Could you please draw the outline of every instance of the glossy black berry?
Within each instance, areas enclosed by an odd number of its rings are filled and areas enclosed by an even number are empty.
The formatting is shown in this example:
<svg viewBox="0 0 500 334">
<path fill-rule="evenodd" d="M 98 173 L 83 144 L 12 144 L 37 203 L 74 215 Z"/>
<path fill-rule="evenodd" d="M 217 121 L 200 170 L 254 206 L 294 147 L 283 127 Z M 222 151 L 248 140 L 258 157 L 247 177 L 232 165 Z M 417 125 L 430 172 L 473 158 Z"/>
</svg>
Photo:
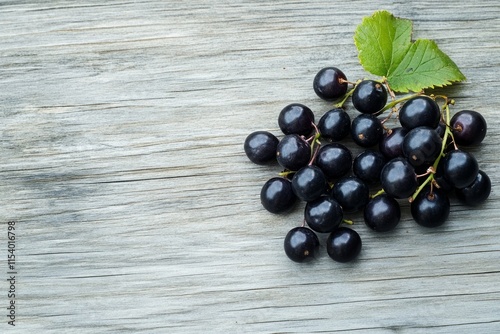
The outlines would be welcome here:
<svg viewBox="0 0 500 334">
<path fill-rule="evenodd" d="M 377 112 L 381 110 L 385 105 L 387 101 L 387 91 L 383 84 L 379 82 L 371 80 L 365 80 L 357 84 L 352 95 L 352 102 L 354 107 L 360 112 L 366 114 L 372 114 Z"/>
<path fill-rule="evenodd" d="M 327 181 L 325 176 L 321 169 L 316 166 L 312 165 L 310 166 L 306 166 L 302 168 L 293 176 L 292 183 L 293 192 L 295 193 L 297 197 L 306 202 L 312 201 L 320 197 L 326 191 L 327 187 Z"/>
<path fill-rule="evenodd" d="M 408 198 L 414 193 L 418 185 L 416 175 L 414 169 L 405 158 L 395 158 L 388 162 L 382 169 L 380 179 L 384 191 L 389 195 L 397 199 Z"/>
<path fill-rule="evenodd" d="M 309 144 L 302 138 L 298 135 L 294 134 L 290 134 L 283 137 L 278 144 L 276 151 L 276 157 L 279 164 L 284 168 L 292 171 L 296 171 L 308 164 L 311 157 L 311 148 Z"/>
<path fill-rule="evenodd" d="M 265 164 L 276 160 L 276 149 L 279 141 L 274 135 L 269 132 L 265 131 L 256 131 L 247 136 L 244 143 L 244 150 L 249 160 L 257 164 Z"/>
<path fill-rule="evenodd" d="M 382 194 L 371 199 L 365 207 L 364 212 L 364 220 L 366 225 L 371 229 L 378 232 L 386 232 L 394 229 L 399 224 L 401 216 L 401 210 L 398 202 L 392 197 L 386 194 Z"/>
<path fill-rule="evenodd" d="M 446 128 L 446 124 L 444 122 L 440 121 L 438 125 L 435 129 L 435 130 L 442 139 L 445 133 Z"/>
<path fill-rule="evenodd" d="M 485 202 L 489 196 L 491 191 L 491 181 L 487 174 L 480 169 L 474 181 L 468 186 L 464 188 L 460 189 L 456 189 L 456 195 L 459 200 L 465 204 L 471 206 L 477 206 Z"/>
<path fill-rule="evenodd" d="M 337 108 L 328 111 L 321 117 L 318 123 L 318 128 L 323 138 L 328 139 L 334 141 L 339 141 L 343 139 L 350 134 L 350 130 L 351 124 L 351 120 L 348 114 L 341 108 Z"/>
<path fill-rule="evenodd" d="M 420 225 L 426 227 L 436 227 L 441 225 L 445 222 L 449 215 L 450 209 L 450 204 L 448 196 L 441 190 L 434 187 L 431 193 L 431 188 L 428 186 L 421 191 L 415 199 L 411 202 L 410 209 L 413 219 Z"/>
<path fill-rule="evenodd" d="M 345 146 L 339 143 L 329 143 L 321 146 L 319 150 L 315 161 L 316 165 L 323 171 L 325 175 L 328 180 L 332 180 L 341 177 L 345 175 L 351 170 L 352 160 L 352 154 L 350 150 Z"/>
<path fill-rule="evenodd" d="M 480 144 L 485 137 L 487 130 L 487 126 L 486 121 L 480 113 L 470 110 L 462 110 L 453 115 L 450 121 L 450 125 L 454 136 L 455 141 L 458 145 L 467 146 Z"/>
<path fill-rule="evenodd" d="M 402 144 L 405 137 L 408 132 L 408 130 L 402 127 L 397 127 L 390 130 L 383 135 L 379 143 L 379 151 L 389 160 L 394 158 L 403 156 L 402 148 Z"/>
<path fill-rule="evenodd" d="M 446 193 L 448 193 L 456 188 L 448 181 L 447 180 L 444 175 L 443 163 L 443 159 L 441 159 L 438 164 L 436 171 L 434 175 L 434 181 L 440 189 Z"/>
<path fill-rule="evenodd" d="M 376 183 L 380 181 L 380 174 L 382 169 L 387 161 L 383 154 L 377 151 L 372 150 L 368 149 L 359 154 L 353 161 L 353 173 L 360 179 L 367 184 L 372 184 Z"/>
<path fill-rule="evenodd" d="M 280 213 L 289 210 L 293 206 L 297 199 L 296 195 L 293 192 L 291 181 L 285 178 L 279 177 L 274 177 L 267 181 L 263 186 L 261 190 L 260 196 L 261 202 L 264 208 L 268 211 L 272 213 Z"/>
<path fill-rule="evenodd" d="M 432 164 L 434 162 L 441 152 L 442 141 L 435 129 L 423 126 L 410 130 L 405 137 L 402 144 L 402 150 L 404 155 L 411 164 L 415 167 Z"/>
<path fill-rule="evenodd" d="M 278 123 L 281 130 L 285 135 L 291 134 L 295 134 L 302 135 L 306 136 L 312 133 L 314 129 L 313 125 L 314 121 L 314 115 L 310 108 L 302 104 L 297 103 L 293 103 L 288 105 L 284 108 L 281 111 L 278 118 Z"/>
<path fill-rule="evenodd" d="M 329 196 L 322 196 L 312 202 L 308 202 L 304 211 L 304 217 L 306 222 L 311 229 L 317 232 L 324 233 L 329 233 L 336 229 L 341 223 L 343 219 L 343 210 L 336 200 Z"/>
<path fill-rule="evenodd" d="M 359 178 L 354 176 L 348 176 L 340 179 L 336 182 L 332 190 L 332 196 L 335 198 L 342 208 L 344 212 L 353 212 L 361 210 L 369 201 L 369 189 L 367 185 Z"/>
<path fill-rule="evenodd" d="M 478 164 L 474 156 L 467 152 L 460 150 L 455 150 L 447 153 L 443 158 L 443 176 L 450 184 L 459 189 L 469 186 L 476 179 L 479 169 Z"/>
<path fill-rule="evenodd" d="M 344 263 L 349 262 L 353 260 L 358 256 L 360 252 L 362 247 L 362 243 L 361 239 L 359 235 L 355 230 L 345 227 L 339 227 L 331 233 L 327 239 L 326 247 L 329 256 L 335 261 Z"/>
<path fill-rule="evenodd" d="M 434 129 L 438 126 L 440 118 L 440 109 L 437 103 L 431 98 L 424 95 L 420 95 L 412 98 L 406 101 L 399 111 L 399 119 L 402 126 L 409 130 L 417 127 L 424 126 L 430 127 Z"/>
<path fill-rule="evenodd" d="M 365 114 L 361 114 L 354 118 L 351 125 L 351 136 L 354 142 L 358 145 L 365 148 L 374 146 L 378 144 L 381 139 L 383 135 L 383 128 L 381 123 L 379 119 L 373 115 Z"/>
<path fill-rule="evenodd" d="M 296 262 L 303 262 L 311 260 L 315 257 L 318 251 L 319 247 L 319 240 L 316 234 L 311 230 L 307 228 L 303 227 L 296 227 L 289 231 L 286 236 L 284 240 L 284 249 L 287 256 L 292 260 Z"/>
<path fill-rule="evenodd" d="M 348 86 L 345 75 L 342 71 L 335 67 L 327 67 L 322 69 L 318 72 L 314 78 L 313 83 L 313 88 L 316 94 L 321 98 L 328 101 L 332 101 L 342 96 L 347 92 Z"/>
</svg>

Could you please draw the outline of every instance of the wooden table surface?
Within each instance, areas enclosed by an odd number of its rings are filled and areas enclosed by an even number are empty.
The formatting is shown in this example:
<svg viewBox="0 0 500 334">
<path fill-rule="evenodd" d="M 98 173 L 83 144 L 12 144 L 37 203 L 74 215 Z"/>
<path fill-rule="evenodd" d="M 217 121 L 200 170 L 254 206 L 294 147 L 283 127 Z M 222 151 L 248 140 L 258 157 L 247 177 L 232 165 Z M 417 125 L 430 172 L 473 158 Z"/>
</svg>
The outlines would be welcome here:
<svg viewBox="0 0 500 334">
<path fill-rule="evenodd" d="M 0 1 L 0 201 L 1 235 L 0 333 L 47 333 L 500 333 L 500 318 L 499 131 L 500 6 L 498 0 L 456 1 L 203 1 L 105 1 L 79 1 Z M 303 205 L 285 215 L 272 215 L 263 209 L 258 196 L 265 181 L 279 172 L 278 166 L 257 166 L 248 161 L 242 149 L 244 139 L 251 131 L 266 130 L 279 135 L 276 116 L 284 106 L 295 101 L 311 106 L 318 118 L 332 106 L 314 95 L 311 79 L 324 66 L 338 66 L 353 80 L 369 76 L 359 64 L 352 34 L 363 17 L 381 8 L 414 21 L 414 38 L 431 38 L 454 60 L 469 80 L 441 91 L 457 100 L 454 110 L 473 109 L 483 113 L 489 126 L 485 142 L 472 150 L 494 185 L 488 202 L 472 210 L 453 199 L 449 221 L 438 229 L 424 229 L 413 222 L 405 204 L 401 223 L 393 233 L 375 234 L 364 225 L 361 213 L 350 216 L 363 240 L 363 249 L 358 260 L 349 264 L 334 263 L 328 256 L 323 242 L 317 261 L 302 265 L 288 260 L 283 251 L 283 239 L 288 230 L 301 224 Z M 8 298 L 9 280 L 7 231 L 9 221 L 15 222 L 15 299 Z M 9 325 L 9 301 L 15 300 L 15 326 Z M 361 151 L 348 142 L 354 153 Z"/>
</svg>

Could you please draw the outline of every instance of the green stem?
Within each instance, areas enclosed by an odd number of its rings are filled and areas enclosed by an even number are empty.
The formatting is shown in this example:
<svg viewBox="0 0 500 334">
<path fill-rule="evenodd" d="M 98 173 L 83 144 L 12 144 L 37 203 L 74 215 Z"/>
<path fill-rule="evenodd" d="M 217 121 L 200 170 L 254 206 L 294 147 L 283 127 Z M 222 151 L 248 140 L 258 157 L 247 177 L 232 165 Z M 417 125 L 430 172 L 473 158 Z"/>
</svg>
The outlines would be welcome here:
<svg viewBox="0 0 500 334">
<path fill-rule="evenodd" d="M 385 193 L 384 189 L 379 190 L 378 192 L 371 196 L 371 198 L 374 198 Z"/>
<path fill-rule="evenodd" d="M 420 93 L 416 93 L 418 94 L 407 95 L 398 99 L 392 101 L 386 104 L 386 106 L 382 109 L 374 114 L 376 116 L 377 116 L 390 109 L 394 107 L 398 104 L 402 102 L 406 101 L 414 97 L 421 95 Z"/>
<path fill-rule="evenodd" d="M 344 219 L 343 218 L 342 223 L 343 223 L 351 225 L 355 224 L 354 223 L 352 220 Z"/>
<path fill-rule="evenodd" d="M 341 101 L 334 105 L 335 108 L 342 108 L 345 103 L 349 97 L 353 94 L 354 90 L 354 87 L 351 89 L 346 93 Z"/>
<path fill-rule="evenodd" d="M 409 198 L 409 202 L 411 203 L 426 185 L 434 179 L 434 174 L 430 174 L 426 179 L 416 190 L 413 195 Z"/>
<path fill-rule="evenodd" d="M 453 140 L 453 135 L 451 131 L 449 126 L 450 120 L 450 110 L 447 102 L 444 107 L 445 115 L 445 132 L 443 136 L 442 143 L 441 151 L 439 155 L 436 159 L 432 167 L 433 167 L 436 172 L 437 168 L 441 159 L 444 155 L 444 152 L 446 148 L 449 135 Z M 434 173 L 431 173 L 421 185 L 420 185 L 409 199 L 411 203 L 418 195 L 423 188 L 428 184 L 434 180 Z"/>
<path fill-rule="evenodd" d="M 313 164 L 320 146 L 321 146 L 321 143 L 319 139 L 320 139 L 321 135 L 318 128 L 317 127 L 314 123 L 312 123 L 314 128 L 315 128 L 315 134 L 312 140 L 310 145 L 311 149 L 311 159 L 309 163 L 309 165 Z M 317 149 L 316 147 L 317 144 Z"/>
<path fill-rule="evenodd" d="M 295 173 L 295 171 L 290 171 L 284 170 L 286 171 L 283 171 L 277 174 L 280 175 L 278 176 L 285 177 L 285 178 L 289 175 Z"/>
</svg>

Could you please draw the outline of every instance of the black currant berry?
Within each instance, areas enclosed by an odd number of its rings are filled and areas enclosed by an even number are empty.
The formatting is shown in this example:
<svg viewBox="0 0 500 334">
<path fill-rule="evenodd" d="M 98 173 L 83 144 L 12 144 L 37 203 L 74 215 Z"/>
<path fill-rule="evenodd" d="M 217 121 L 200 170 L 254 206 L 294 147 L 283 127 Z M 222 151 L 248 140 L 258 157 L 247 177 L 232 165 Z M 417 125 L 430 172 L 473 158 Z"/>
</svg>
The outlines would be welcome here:
<svg viewBox="0 0 500 334">
<path fill-rule="evenodd" d="M 348 114 L 341 108 L 337 108 L 328 111 L 321 117 L 318 123 L 318 128 L 321 134 L 322 138 L 328 139 L 334 141 L 339 141 L 345 138 L 350 132 L 351 120 Z"/>
<path fill-rule="evenodd" d="M 436 171 L 434 175 L 434 181 L 440 189 L 446 193 L 448 193 L 453 190 L 455 189 L 453 185 L 451 185 L 449 181 L 448 182 L 444 176 L 443 161 L 445 160 L 441 159 L 438 164 Z"/>
<path fill-rule="evenodd" d="M 490 194 L 491 190 L 491 181 L 487 174 L 480 169 L 474 181 L 468 186 L 464 188 L 460 189 L 456 189 L 456 194 L 457 198 L 465 204 L 471 206 L 477 206 L 481 204 L 486 201 Z"/>
<path fill-rule="evenodd" d="M 326 246 L 328 254 L 334 261 L 345 263 L 354 260 L 358 256 L 360 252 L 362 247 L 362 243 L 361 239 L 359 235 L 355 230 L 345 227 L 339 227 L 331 233 L 327 239 L 327 243 Z"/>
<path fill-rule="evenodd" d="M 438 125 L 435 129 L 435 130 L 442 139 L 445 133 L 446 128 L 446 124 L 444 122 L 440 121 Z"/>
<path fill-rule="evenodd" d="M 321 197 L 311 202 L 307 202 L 304 212 L 305 221 L 312 230 L 321 233 L 329 233 L 336 229 L 341 223 L 343 219 L 343 210 L 335 199 L 329 196 L 321 196 Z"/>
<path fill-rule="evenodd" d="M 399 119 L 402 126 L 409 130 L 421 126 L 426 126 L 434 129 L 438 126 L 441 115 L 439 105 L 431 98 L 424 95 L 420 95 L 407 100 L 401 108 L 399 112 Z"/>
<path fill-rule="evenodd" d="M 388 160 L 398 157 L 403 156 L 402 148 L 402 144 L 405 137 L 408 132 L 408 130 L 402 127 L 397 127 L 392 129 L 385 133 L 379 143 L 379 150 Z"/>
<path fill-rule="evenodd" d="M 379 82 L 372 80 L 365 80 L 357 84 L 352 95 L 352 102 L 354 107 L 360 112 L 366 114 L 373 114 L 381 110 L 385 105 L 387 101 L 387 91 L 383 84 Z"/>
<path fill-rule="evenodd" d="M 244 150 L 249 160 L 257 164 L 264 164 L 268 163 L 272 161 L 276 161 L 276 149 L 279 141 L 274 135 L 269 132 L 265 131 L 256 131 L 247 136 L 244 143 Z"/>
<path fill-rule="evenodd" d="M 486 121 L 480 113 L 470 110 L 462 110 L 455 114 L 450 120 L 450 124 L 456 144 L 465 146 L 476 145 L 481 143 L 485 137 L 487 130 L 487 126 Z"/>
<path fill-rule="evenodd" d="M 315 257 L 318 251 L 319 247 L 319 240 L 316 234 L 311 230 L 307 228 L 303 227 L 296 227 L 289 231 L 286 236 L 284 240 L 284 249 L 287 256 L 292 260 L 296 262 L 303 262 L 311 260 Z"/>
<path fill-rule="evenodd" d="M 418 185 L 416 175 L 414 169 L 405 158 L 395 158 L 388 162 L 382 169 L 380 179 L 384 191 L 389 195 L 397 199 L 408 198 L 414 193 Z"/>
<path fill-rule="evenodd" d="M 313 87 L 315 92 L 320 98 L 325 100 L 330 101 L 337 99 L 342 96 L 347 92 L 348 86 L 345 75 L 342 71 L 335 67 L 327 67 L 322 69 L 318 72 L 314 78 L 313 83 Z"/>
<path fill-rule="evenodd" d="M 423 126 L 410 130 L 405 137 L 402 144 L 402 150 L 404 155 L 411 164 L 415 167 L 432 164 L 434 162 L 441 152 L 442 141 L 435 129 Z"/>
<path fill-rule="evenodd" d="M 357 177 L 363 181 L 368 184 L 372 184 L 376 183 L 380 181 L 380 174 L 382 169 L 387 161 L 383 154 L 377 151 L 371 150 L 368 149 L 361 153 L 354 159 L 353 164 L 353 172 Z"/>
<path fill-rule="evenodd" d="M 364 212 L 364 220 L 366 225 L 373 230 L 379 232 L 386 232 L 394 229 L 399 223 L 401 216 L 401 210 L 398 202 L 392 197 L 386 194 L 381 194 L 371 199 L 365 207 Z"/>
<path fill-rule="evenodd" d="M 383 135 L 383 128 L 381 123 L 379 119 L 373 115 L 365 114 L 361 114 L 354 118 L 351 125 L 351 134 L 352 138 L 356 144 L 360 146 L 365 148 L 374 146 L 378 144 L 381 139 Z"/>
<path fill-rule="evenodd" d="M 450 184 L 459 189 L 464 188 L 472 184 L 472 182 L 476 179 L 479 169 L 478 164 L 474 156 L 467 152 L 459 150 L 455 150 L 447 153 L 443 158 L 443 176 Z"/>
<path fill-rule="evenodd" d="M 276 151 L 276 157 L 279 164 L 284 168 L 291 171 L 296 171 L 308 164 L 311 157 L 311 148 L 309 144 L 302 138 L 298 135 L 294 134 L 290 134 L 283 137 L 278 144 Z"/>
<path fill-rule="evenodd" d="M 315 164 L 323 171 L 325 175 L 328 180 L 332 180 L 341 177 L 345 175 L 351 170 L 352 160 L 352 154 L 350 150 L 345 146 L 339 143 L 329 143 L 321 146 L 316 157 Z"/>
<path fill-rule="evenodd" d="M 293 191 L 296 195 L 300 199 L 307 202 L 312 201 L 320 197 L 326 191 L 327 187 L 327 181 L 325 176 L 321 169 L 316 166 L 312 165 L 310 166 L 306 166 L 297 171 L 293 177 L 292 181 L 292 185 Z"/>
<path fill-rule="evenodd" d="M 288 210 L 293 206 L 297 199 L 296 195 L 293 192 L 291 181 L 285 178 L 279 177 L 275 177 L 267 181 L 263 186 L 261 190 L 260 197 L 262 204 L 266 210 L 272 213 L 280 213 Z"/>
<path fill-rule="evenodd" d="M 431 187 L 427 186 L 416 196 L 416 198 L 411 202 L 410 209 L 413 219 L 420 225 L 426 227 L 436 227 L 441 225 L 445 222 L 449 215 L 450 209 L 450 202 L 448 196 L 441 190 L 434 187 L 431 193 Z"/>
<path fill-rule="evenodd" d="M 306 136 L 312 133 L 314 129 L 313 122 L 314 124 L 314 115 L 310 108 L 304 105 L 298 103 L 290 104 L 281 110 L 278 119 L 278 123 L 281 130 L 285 135 L 292 134 L 302 135 Z"/>
<path fill-rule="evenodd" d="M 349 176 L 339 179 L 335 184 L 332 190 L 332 194 L 333 198 L 335 198 L 342 208 L 344 212 L 353 212 L 361 210 L 369 201 L 369 188 L 362 180 L 357 177 L 353 176 Z"/>
</svg>

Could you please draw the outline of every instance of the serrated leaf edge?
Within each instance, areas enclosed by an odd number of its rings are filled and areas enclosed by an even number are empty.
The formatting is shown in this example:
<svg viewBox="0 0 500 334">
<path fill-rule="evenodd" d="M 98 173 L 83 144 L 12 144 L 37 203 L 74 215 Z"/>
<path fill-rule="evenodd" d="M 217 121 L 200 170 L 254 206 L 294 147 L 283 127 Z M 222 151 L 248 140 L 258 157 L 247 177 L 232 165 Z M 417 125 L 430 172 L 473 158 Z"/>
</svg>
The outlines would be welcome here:
<svg viewBox="0 0 500 334">
<path fill-rule="evenodd" d="M 394 57 L 391 57 L 390 63 L 387 67 L 387 73 L 382 73 L 378 71 L 373 69 L 370 65 L 363 63 L 362 58 L 365 51 L 361 48 L 359 44 L 360 42 L 358 36 L 360 26 L 367 25 L 371 25 L 371 21 L 375 20 L 377 16 L 386 15 L 390 17 L 391 21 L 405 21 L 409 25 L 408 29 L 410 30 L 410 40 L 406 49 L 406 53 L 412 44 L 411 37 L 413 29 L 413 23 L 411 20 L 394 16 L 392 13 L 386 10 L 376 10 L 372 15 L 363 17 L 361 23 L 356 27 L 355 32 L 353 37 L 354 43 L 358 51 L 358 59 L 362 67 L 368 72 L 375 75 L 383 76 L 387 76 L 389 72 L 393 67 L 394 61 Z M 394 56 L 394 51 L 392 51 L 390 55 Z"/>
<path fill-rule="evenodd" d="M 442 80 L 442 82 L 426 86 L 424 85 L 408 88 L 408 85 L 403 87 L 399 87 L 391 83 L 391 79 L 393 79 L 390 72 L 387 76 L 387 80 L 393 91 L 401 93 L 416 92 L 426 89 L 433 89 L 437 87 L 442 87 L 451 85 L 456 82 L 461 82 L 466 80 L 465 76 L 460 70 L 454 61 L 445 53 L 441 50 L 435 41 L 426 39 L 417 39 L 416 41 L 412 42 L 412 46 L 424 41 L 431 43 L 435 49 L 448 65 L 445 67 L 450 67 L 453 71 L 457 72 L 457 79 L 446 79 Z M 391 72 L 394 72 L 399 66 L 398 66 Z"/>
<path fill-rule="evenodd" d="M 394 15 L 390 12 L 386 10 L 377 10 L 372 15 L 363 17 L 362 22 L 357 26 L 353 37 L 354 43 L 358 51 L 358 59 L 362 67 L 369 73 L 386 77 L 387 81 L 391 86 L 390 74 L 396 70 L 404 59 L 406 55 L 413 45 L 419 41 L 427 40 L 426 39 L 418 39 L 415 41 L 411 41 L 406 51 L 405 56 L 402 58 L 400 63 L 394 69 L 392 61 L 387 73 L 378 73 L 378 71 L 374 71 L 362 63 L 362 55 L 364 51 L 360 49 L 357 38 L 359 25 L 360 26 L 364 24 L 369 24 L 368 20 L 373 19 L 376 15 L 387 14 L 394 20 L 402 20 L 409 21 L 411 33 L 413 32 L 413 22 L 409 19 L 401 18 Z M 407 93 L 411 91 L 420 91 L 426 89 L 432 89 L 436 87 L 442 87 L 451 85 L 456 82 L 461 82 L 466 80 L 465 75 L 460 70 L 454 61 L 438 47 L 434 40 L 428 40 L 433 43 L 436 49 L 454 69 L 457 73 L 457 79 L 444 79 L 443 82 L 425 86 L 421 86 L 417 89 L 409 89 L 405 87 L 390 86 L 392 90 L 399 93 Z"/>
</svg>

